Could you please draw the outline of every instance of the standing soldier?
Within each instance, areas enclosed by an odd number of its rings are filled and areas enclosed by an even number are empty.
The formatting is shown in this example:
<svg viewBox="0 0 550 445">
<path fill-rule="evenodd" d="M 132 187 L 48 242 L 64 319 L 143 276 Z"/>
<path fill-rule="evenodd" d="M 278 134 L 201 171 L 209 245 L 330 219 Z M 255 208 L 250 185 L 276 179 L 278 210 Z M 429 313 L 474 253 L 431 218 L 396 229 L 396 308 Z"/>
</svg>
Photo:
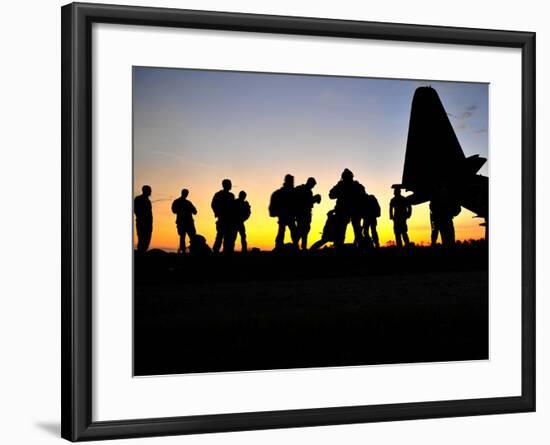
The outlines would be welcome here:
<svg viewBox="0 0 550 445">
<path fill-rule="evenodd" d="M 312 177 L 309 177 L 305 184 L 300 185 L 295 188 L 296 194 L 296 222 L 298 241 L 301 242 L 301 246 L 302 250 L 307 250 L 308 237 L 311 227 L 312 213 L 312 209 L 315 203 L 321 203 L 321 197 L 319 194 L 313 195 L 312 190 L 316 184 L 316 180 Z"/>
<path fill-rule="evenodd" d="M 401 188 L 398 186 L 394 186 L 394 196 L 390 202 L 390 219 L 393 220 L 394 226 L 394 231 L 397 247 L 402 247 L 404 242 L 405 247 L 409 246 L 407 219 L 409 219 L 412 213 L 412 208 L 407 198 L 401 195 Z"/>
<path fill-rule="evenodd" d="M 288 227 L 294 247 L 298 248 L 298 237 L 296 228 L 295 213 L 295 200 L 294 177 L 287 173 L 282 187 L 274 192 L 271 196 L 269 208 L 269 212 L 270 216 L 278 218 L 278 230 L 275 241 L 275 249 L 283 248 L 286 228 Z"/>
<path fill-rule="evenodd" d="M 224 253 L 231 253 L 234 249 L 235 236 L 234 205 L 235 198 L 233 193 L 231 192 L 232 184 L 229 179 L 222 180 L 222 190 L 218 191 L 214 196 L 211 203 L 211 207 L 217 220 L 216 223 L 216 237 L 213 249 L 214 253 L 219 253 L 223 241 L 223 247 Z"/>
<path fill-rule="evenodd" d="M 142 188 L 142 194 L 135 197 L 134 202 L 134 212 L 136 216 L 136 228 L 138 240 L 137 249 L 137 253 L 145 253 L 148 249 L 150 244 L 152 233 L 153 216 L 152 215 L 152 206 L 149 198 L 152 192 L 151 187 L 145 184 Z"/>
<path fill-rule="evenodd" d="M 247 195 L 245 191 L 240 191 L 238 197 L 237 201 L 235 202 L 237 222 L 237 232 L 240 237 L 242 252 L 247 252 L 247 244 L 245 222 L 251 215 L 251 207 L 246 198 Z"/>
<path fill-rule="evenodd" d="M 176 220 L 177 231 L 180 238 L 178 253 L 185 254 L 186 252 L 186 246 L 185 239 L 186 235 L 189 236 L 190 241 L 196 234 L 193 216 L 197 214 L 197 211 L 193 204 L 187 199 L 189 192 L 187 189 L 182 189 L 180 198 L 177 198 L 172 204 L 171 209 L 173 213 L 177 215 Z"/>
<path fill-rule="evenodd" d="M 363 222 L 363 236 L 368 247 L 373 246 L 376 248 L 380 248 L 379 239 L 377 231 L 377 219 L 381 214 L 381 210 L 378 202 L 375 196 L 371 194 L 365 194 L 365 202 Z"/>
<path fill-rule="evenodd" d="M 453 198 L 446 188 L 442 187 L 436 195 L 433 196 L 430 205 L 430 216 L 432 229 L 431 238 L 432 246 L 436 245 L 439 233 L 441 236 L 441 240 L 443 245 L 447 247 L 452 247 L 455 243 L 455 232 L 453 220 L 461 211 L 461 207 L 457 200 Z"/>
<path fill-rule="evenodd" d="M 361 245 L 362 240 L 361 227 L 361 216 L 365 192 L 364 186 L 354 179 L 354 174 L 347 168 L 341 173 L 341 180 L 329 191 L 329 199 L 336 199 L 335 211 L 338 223 L 338 226 L 335 243 L 336 247 L 341 247 L 344 242 L 347 225 L 351 222 L 354 230 L 354 243 L 357 247 Z"/>
</svg>

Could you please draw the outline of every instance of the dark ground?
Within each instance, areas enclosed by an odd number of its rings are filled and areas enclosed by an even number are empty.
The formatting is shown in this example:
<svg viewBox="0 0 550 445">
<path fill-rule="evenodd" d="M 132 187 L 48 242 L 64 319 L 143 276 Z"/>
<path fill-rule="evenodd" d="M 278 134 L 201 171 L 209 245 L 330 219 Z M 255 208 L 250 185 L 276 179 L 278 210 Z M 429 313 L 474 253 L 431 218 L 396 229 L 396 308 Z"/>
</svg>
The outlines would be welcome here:
<svg viewBox="0 0 550 445">
<path fill-rule="evenodd" d="M 183 258 L 155 250 L 135 259 L 134 343 L 134 373 L 139 375 L 335 366 L 488 359 L 488 258 L 486 245 L 459 246 L 451 251 L 419 247 L 404 251 L 388 248 L 363 254 L 335 252 L 329 249 L 312 254 L 278 254 L 263 252 L 203 258 Z"/>
</svg>

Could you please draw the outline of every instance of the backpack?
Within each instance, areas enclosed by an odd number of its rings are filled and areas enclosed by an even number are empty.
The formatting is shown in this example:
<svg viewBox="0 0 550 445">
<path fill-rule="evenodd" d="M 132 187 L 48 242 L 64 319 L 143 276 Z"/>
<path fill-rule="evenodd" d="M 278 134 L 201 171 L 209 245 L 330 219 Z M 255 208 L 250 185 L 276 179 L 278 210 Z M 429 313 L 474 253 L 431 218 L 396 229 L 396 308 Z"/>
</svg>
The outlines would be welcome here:
<svg viewBox="0 0 550 445">
<path fill-rule="evenodd" d="M 282 190 L 280 189 L 272 193 L 270 200 L 269 209 L 269 215 L 272 217 L 276 217 L 280 215 L 281 207 Z"/>
<path fill-rule="evenodd" d="M 242 205 L 242 215 L 241 215 L 243 222 L 247 220 L 250 217 L 251 213 L 251 209 L 250 205 L 246 200 Z"/>
<path fill-rule="evenodd" d="M 377 200 L 375 196 L 373 195 L 367 195 L 367 196 L 369 211 L 370 212 L 372 217 L 377 218 L 381 216 L 381 209 Z"/>
</svg>

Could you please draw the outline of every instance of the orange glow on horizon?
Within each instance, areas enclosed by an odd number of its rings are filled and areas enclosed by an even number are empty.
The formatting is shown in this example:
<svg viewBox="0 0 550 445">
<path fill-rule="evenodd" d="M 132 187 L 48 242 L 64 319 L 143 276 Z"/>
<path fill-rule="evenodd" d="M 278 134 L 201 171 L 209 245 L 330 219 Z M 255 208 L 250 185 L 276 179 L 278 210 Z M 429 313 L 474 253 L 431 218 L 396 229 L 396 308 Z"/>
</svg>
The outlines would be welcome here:
<svg viewBox="0 0 550 445">
<path fill-rule="evenodd" d="M 156 248 L 168 251 L 176 251 L 179 243 L 175 222 L 175 216 L 170 209 L 172 201 L 178 197 L 180 188 L 186 187 L 190 189 L 189 199 L 199 211 L 194 220 L 197 232 L 205 237 L 211 247 L 216 236 L 214 215 L 210 207 L 211 198 L 221 187 L 214 184 L 210 188 L 194 189 L 190 183 L 179 187 L 175 185 L 161 184 L 148 183 L 154 189 L 151 198 L 153 209 L 153 231 L 150 249 Z M 269 216 L 268 206 L 271 193 L 279 187 L 284 174 L 263 178 L 261 187 L 240 187 L 245 181 L 234 181 L 233 192 L 236 196 L 242 188 L 248 193 L 247 199 L 252 207 L 251 217 L 245 222 L 249 249 L 256 248 L 263 250 L 273 250 L 278 220 Z M 326 219 L 326 213 L 334 207 L 336 201 L 328 199 L 328 191 L 337 181 L 324 181 L 317 175 L 318 184 L 313 191 L 322 195 L 322 202 L 314 207 L 311 230 L 309 236 L 309 246 L 320 238 Z M 375 194 L 380 204 L 382 213 L 378 220 L 378 231 L 381 247 L 394 240 L 393 224 L 389 217 L 389 202 L 394 192 L 388 187 L 383 187 L 379 184 L 372 184 L 372 186 L 366 185 L 367 192 Z M 420 245 L 430 244 L 430 224 L 428 203 L 413 206 L 413 213 L 408 223 L 410 241 Z M 460 241 L 484 238 L 485 228 L 479 225 L 483 221 L 463 207 L 461 212 L 454 220 L 456 239 Z M 346 243 L 353 242 L 353 231 L 350 224 L 346 233 Z M 307 176 L 296 177 L 296 185 L 306 182 Z M 240 251 L 240 238 L 236 239 L 236 250 Z M 139 194 L 140 185 L 136 184 L 135 196 Z M 134 229 L 134 245 L 137 245 L 137 236 Z M 290 242 L 290 235 L 286 233 L 286 242 Z M 167 190 L 173 190 L 174 194 L 168 195 Z"/>
</svg>

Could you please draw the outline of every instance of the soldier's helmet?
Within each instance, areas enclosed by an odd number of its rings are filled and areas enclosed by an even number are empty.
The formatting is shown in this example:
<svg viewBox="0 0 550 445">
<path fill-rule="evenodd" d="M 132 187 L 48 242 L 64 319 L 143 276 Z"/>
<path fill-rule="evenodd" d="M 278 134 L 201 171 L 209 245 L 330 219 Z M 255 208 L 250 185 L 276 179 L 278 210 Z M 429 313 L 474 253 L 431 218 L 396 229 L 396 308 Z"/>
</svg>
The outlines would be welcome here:
<svg viewBox="0 0 550 445">
<path fill-rule="evenodd" d="M 342 172 L 341 176 L 342 180 L 347 181 L 352 180 L 354 176 L 352 172 L 347 168 Z"/>
<path fill-rule="evenodd" d="M 224 190 L 231 190 L 232 185 L 231 180 L 227 179 L 224 179 L 222 182 L 222 186 Z"/>
<path fill-rule="evenodd" d="M 293 186 L 294 184 L 294 176 L 290 174 L 286 174 L 284 180 L 284 185 L 289 186 Z"/>
</svg>

